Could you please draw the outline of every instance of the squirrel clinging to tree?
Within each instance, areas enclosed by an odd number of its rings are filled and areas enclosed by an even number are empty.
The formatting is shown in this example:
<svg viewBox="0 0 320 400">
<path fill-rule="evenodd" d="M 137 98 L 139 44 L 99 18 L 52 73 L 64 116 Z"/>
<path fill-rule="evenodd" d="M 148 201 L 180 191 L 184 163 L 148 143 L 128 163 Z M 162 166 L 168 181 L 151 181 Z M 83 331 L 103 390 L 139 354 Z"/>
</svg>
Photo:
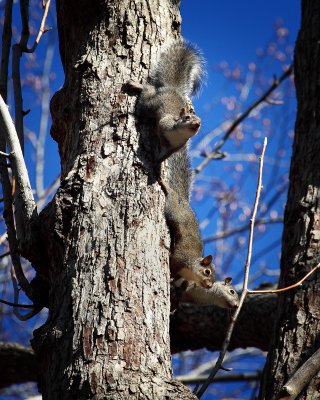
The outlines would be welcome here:
<svg viewBox="0 0 320 400">
<path fill-rule="evenodd" d="M 211 254 L 203 258 L 203 245 L 196 217 L 190 205 L 190 200 L 191 180 L 192 176 L 187 145 L 171 155 L 168 159 L 168 176 L 166 184 L 162 178 L 159 181 L 166 195 L 165 211 L 165 215 L 172 237 L 172 251 L 170 261 L 171 276 L 175 279 L 183 278 L 188 281 L 191 281 L 204 288 L 211 288 L 215 279 L 214 268 Z"/>
<path fill-rule="evenodd" d="M 183 147 L 191 137 L 197 133 L 201 125 L 201 121 L 199 117 L 195 115 L 193 105 L 190 97 L 196 94 L 200 88 L 205 75 L 204 64 L 204 60 L 199 51 L 196 47 L 189 44 L 175 42 L 160 54 L 158 63 L 152 69 L 147 83 L 143 85 L 131 82 L 129 83 L 130 87 L 141 92 L 137 105 L 137 112 L 144 117 L 148 117 L 156 120 L 157 130 L 157 134 L 160 140 L 160 146 L 159 161 L 163 161 L 176 151 Z"/>
<path fill-rule="evenodd" d="M 167 179 L 160 176 L 159 182 L 166 196 L 165 211 L 166 220 L 171 232 L 172 242 L 172 250 L 170 260 L 170 269 L 173 283 L 183 280 L 185 295 L 181 297 L 187 301 L 228 306 L 237 302 L 230 301 L 230 287 L 236 298 L 237 294 L 230 285 L 219 281 L 213 289 L 215 279 L 214 268 L 211 255 L 203 256 L 203 243 L 201 239 L 198 223 L 190 204 L 190 197 L 192 178 L 187 141 L 198 132 L 201 124 L 200 118 L 195 115 L 193 106 L 190 97 L 196 93 L 200 87 L 204 76 L 204 60 L 197 48 L 188 44 L 178 42 L 173 44 L 162 52 L 145 85 L 129 82 L 129 87 L 140 92 L 136 108 L 138 115 L 155 121 L 155 127 L 160 143 L 159 162 L 167 159 L 168 173 Z"/>
</svg>

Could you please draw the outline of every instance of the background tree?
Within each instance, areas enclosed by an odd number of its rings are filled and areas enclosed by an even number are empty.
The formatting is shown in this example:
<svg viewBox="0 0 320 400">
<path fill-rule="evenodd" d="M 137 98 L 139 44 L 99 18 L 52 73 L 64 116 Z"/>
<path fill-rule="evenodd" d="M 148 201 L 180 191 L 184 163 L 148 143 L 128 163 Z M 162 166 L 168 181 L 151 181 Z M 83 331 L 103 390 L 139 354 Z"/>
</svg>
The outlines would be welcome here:
<svg viewBox="0 0 320 400">
<path fill-rule="evenodd" d="M 319 35 L 320 7 L 318 3 L 302 1 L 302 21 L 295 51 L 295 81 L 297 92 L 298 108 L 290 172 L 290 182 L 285 216 L 282 249 L 280 285 L 287 285 L 305 272 L 308 267 L 305 265 L 319 256 L 319 192 L 320 188 L 319 161 L 319 120 L 318 111 L 320 95 L 318 87 L 315 83 L 319 80 L 319 65 L 320 61 L 317 49 Z M 276 317 L 277 323 L 270 349 L 263 379 L 260 397 L 268 399 L 280 398 L 294 399 L 306 385 L 299 399 L 310 399 L 319 397 L 319 356 L 316 352 L 319 348 L 319 298 L 317 294 L 319 287 L 316 276 L 312 281 L 296 290 L 283 294 L 279 299 Z M 314 354 L 316 358 L 313 362 L 315 369 L 306 361 Z M 304 363 L 306 369 L 298 370 Z M 289 385 L 288 379 L 294 377 Z"/>
</svg>

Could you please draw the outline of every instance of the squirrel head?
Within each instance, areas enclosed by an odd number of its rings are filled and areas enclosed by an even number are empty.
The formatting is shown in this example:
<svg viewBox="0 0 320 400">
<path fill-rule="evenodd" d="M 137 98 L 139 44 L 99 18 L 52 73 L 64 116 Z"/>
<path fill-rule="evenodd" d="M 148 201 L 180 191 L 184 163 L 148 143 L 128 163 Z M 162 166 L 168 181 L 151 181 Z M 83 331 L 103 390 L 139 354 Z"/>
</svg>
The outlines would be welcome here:
<svg viewBox="0 0 320 400">
<path fill-rule="evenodd" d="M 214 266 L 212 263 L 212 259 L 213 259 L 212 255 L 208 255 L 200 260 L 200 266 L 198 266 L 198 270 L 199 278 L 198 285 L 202 287 L 207 289 L 211 288 L 215 279 L 214 270 Z"/>
</svg>

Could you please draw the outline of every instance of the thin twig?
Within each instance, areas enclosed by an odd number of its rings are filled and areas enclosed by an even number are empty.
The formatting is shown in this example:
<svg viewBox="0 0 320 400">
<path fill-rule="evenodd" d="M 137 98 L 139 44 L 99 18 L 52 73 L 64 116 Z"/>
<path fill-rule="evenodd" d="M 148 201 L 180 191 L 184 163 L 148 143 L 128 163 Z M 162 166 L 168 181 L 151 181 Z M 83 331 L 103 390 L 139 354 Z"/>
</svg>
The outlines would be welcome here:
<svg viewBox="0 0 320 400">
<path fill-rule="evenodd" d="M 284 292 L 290 290 L 299 286 L 312 274 L 318 269 L 320 268 L 320 263 L 317 264 L 317 265 L 313 267 L 311 271 L 310 271 L 300 280 L 294 284 L 291 285 L 283 288 L 266 290 L 247 290 L 247 293 L 250 294 L 264 294 L 279 293 Z"/>
<path fill-rule="evenodd" d="M 34 306 L 32 305 L 19 304 L 11 302 L 1 299 L 0 298 L 0 303 L 2 303 L 13 307 L 28 308 L 32 308 L 33 310 Z"/>
<path fill-rule="evenodd" d="M 280 394 L 279 400 L 292 400 L 296 399 L 299 394 L 303 389 L 320 370 L 320 348 L 294 373 L 294 374 L 283 387 L 283 388 Z"/>
<path fill-rule="evenodd" d="M 10 251 L 7 252 L 0 255 L 0 259 L 4 258 L 5 257 L 10 255 Z"/>
<path fill-rule="evenodd" d="M 31 311 L 26 314 L 27 315 L 22 315 L 19 310 L 19 306 L 14 306 L 13 311 L 14 314 L 19 320 L 24 321 L 28 320 L 40 312 L 41 309 L 36 308 L 33 306 Z M 15 270 L 12 266 L 11 271 L 11 276 L 14 292 L 14 304 L 18 305 L 19 303 L 19 289 L 16 275 Z"/>
<path fill-rule="evenodd" d="M 48 31 L 49 30 L 45 28 L 45 24 L 49 9 L 51 0 L 47 0 L 47 1 L 44 5 L 44 1 L 42 4 L 44 9 L 43 14 L 40 25 L 39 30 L 37 36 L 33 45 L 30 49 L 25 49 L 22 51 L 29 53 L 30 53 L 34 52 L 39 43 L 41 39 L 42 35 Z"/>
<path fill-rule="evenodd" d="M 204 238 L 203 242 L 206 243 L 223 239 L 245 231 L 249 229 L 250 227 L 250 223 L 249 223 L 242 226 L 227 230 L 218 232 L 215 235 Z M 261 218 L 257 219 L 255 225 L 263 225 L 277 223 L 282 223 L 283 221 L 283 217 L 277 217 L 275 218 Z"/>
<path fill-rule="evenodd" d="M 38 34 L 32 47 L 30 48 L 27 47 L 30 35 L 29 28 L 29 0 L 20 0 L 20 10 L 22 25 L 22 29 L 20 41 L 12 47 L 12 75 L 14 91 L 15 115 L 15 124 L 21 147 L 23 153 L 24 151 L 24 139 L 23 118 L 26 114 L 23 109 L 23 105 L 20 70 L 20 60 L 23 52 L 28 53 L 34 52 L 43 34 L 46 30 L 44 28 L 45 22 L 47 17 L 50 4 L 50 0 L 48 0 L 44 7 L 44 10 Z"/>
<path fill-rule="evenodd" d="M 244 112 L 237 117 L 232 124 L 227 130 L 222 138 L 215 147 L 212 152 L 211 151 L 196 169 L 195 169 L 194 173 L 196 174 L 200 173 L 211 160 L 214 159 L 221 148 L 236 128 L 251 112 L 253 110 L 261 103 L 267 100 L 270 94 L 281 84 L 283 80 L 290 76 L 293 70 L 293 65 L 291 65 L 280 77 L 279 79 L 274 79 L 274 82 L 264 94 L 247 108 Z"/>
<path fill-rule="evenodd" d="M 257 212 L 262 185 L 262 179 L 263 163 L 265 151 L 267 144 L 267 137 L 264 140 L 260 161 L 258 180 L 254 205 L 252 213 L 250 231 L 248 245 L 248 250 L 246 263 L 245 268 L 244 276 L 243 289 L 240 298 L 239 305 L 235 312 L 231 318 L 231 321 L 221 350 L 217 361 L 214 367 L 206 381 L 196 393 L 197 397 L 200 399 L 205 392 L 210 383 L 212 382 L 216 374 L 221 367 L 227 350 L 229 345 L 235 324 L 239 315 L 247 293 L 251 259 L 252 251 L 253 235 L 255 219 Z"/>
</svg>

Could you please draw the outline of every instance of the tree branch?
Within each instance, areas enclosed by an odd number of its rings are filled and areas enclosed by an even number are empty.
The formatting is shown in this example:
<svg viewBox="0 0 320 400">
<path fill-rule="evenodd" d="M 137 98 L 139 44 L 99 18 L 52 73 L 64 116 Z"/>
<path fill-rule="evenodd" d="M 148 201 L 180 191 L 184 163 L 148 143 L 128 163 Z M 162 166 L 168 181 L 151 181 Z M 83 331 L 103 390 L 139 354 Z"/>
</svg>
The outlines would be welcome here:
<svg viewBox="0 0 320 400">
<path fill-rule="evenodd" d="M 227 327 L 230 321 L 230 315 L 229 310 L 224 309 L 214 306 L 199 306 L 188 304 L 182 304 L 171 314 L 170 325 L 171 351 L 175 353 L 188 350 L 195 350 L 206 348 L 211 351 L 219 351 L 223 343 Z M 274 319 L 277 303 L 277 295 L 252 295 L 248 296 L 242 308 L 229 345 L 229 351 L 239 348 L 255 347 L 264 351 L 268 350 L 269 342 L 272 335 L 274 324 Z"/>
<path fill-rule="evenodd" d="M 0 85 L 0 93 L 6 103 L 7 100 L 7 92 L 8 74 L 8 70 L 10 53 L 12 34 L 12 8 L 13 0 L 6 0 L 4 19 L 2 38 L 2 47 L 1 62 Z"/>
<path fill-rule="evenodd" d="M 221 231 L 212 236 L 209 236 L 202 241 L 205 243 L 207 243 L 215 241 L 226 238 L 245 231 L 249 229 L 250 227 L 250 223 L 249 223 L 242 226 L 227 230 L 223 231 Z M 256 226 L 261 224 L 265 225 L 266 224 L 283 223 L 283 217 L 277 217 L 275 218 L 260 218 L 256 220 Z"/>
<path fill-rule="evenodd" d="M 283 389 L 280 395 L 279 400 L 292 400 L 296 399 L 299 394 L 303 389 L 320 370 L 320 348 L 294 373 L 294 374 L 283 387 Z"/>
<path fill-rule="evenodd" d="M 208 306 L 181 305 L 171 316 L 170 330 L 172 351 L 177 352 L 191 349 L 192 350 L 207 348 L 212 351 L 220 350 L 222 344 L 229 319 L 228 311 L 218 307 Z M 256 347 L 266 351 L 268 347 L 273 328 L 277 299 L 276 295 L 268 295 L 264 296 L 249 296 L 242 309 L 235 329 L 235 333 L 230 343 L 229 350 L 239 348 Z M 32 381 L 36 381 L 38 368 L 32 349 L 13 343 L 0 343 L 0 389 L 12 384 Z"/>
<path fill-rule="evenodd" d="M 0 389 L 14 384 L 32 381 L 36 381 L 37 377 L 37 368 L 34 354 L 31 348 L 22 346 L 16 343 L 8 343 L 0 342 Z"/>
<path fill-rule="evenodd" d="M 28 53 L 34 52 L 43 34 L 46 30 L 44 27 L 50 4 L 50 0 L 44 5 L 44 10 L 38 33 L 34 43 L 30 49 L 27 47 L 30 35 L 29 28 L 29 0 L 20 0 L 20 12 L 22 24 L 22 28 L 20 41 L 13 46 L 12 53 L 12 75 L 14 91 L 15 115 L 15 124 L 21 147 L 23 153 L 24 151 L 24 139 L 23 118 L 25 114 L 23 109 L 23 105 L 20 70 L 20 60 L 23 52 Z"/>
<path fill-rule="evenodd" d="M 259 372 L 255 372 L 257 373 L 244 373 L 230 374 L 223 376 L 218 376 L 214 378 L 213 382 L 217 383 L 232 382 L 245 382 L 260 381 L 261 377 L 261 373 Z M 207 378 L 207 376 L 203 375 L 190 375 L 192 374 L 188 375 L 176 376 L 175 378 L 182 383 L 186 385 L 196 384 L 200 382 L 200 383 L 204 382 Z"/>
<path fill-rule="evenodd" d="M 205 158 L 195 170 L 194 173 L 196 174 L 200 173 L 211 160 L 217 158 L 221 158 L 220 153 L 220 149 L 225 143 L 236 128 L 251 112 L 253 110 L 261 103 L 267 100 L 269 96 L 286 78 L 290 76 L 293 71 L 293 65 L 291 65 L 280 77 L 279 79 L 274 79 L 274 82 L 264 94 L 247 108 L 243 113 L 238 116 L 227 130 L 223 137 L 218 143 L 211 153 L 207 154 Z"/>
<path fill-rule="evenodd" d="M 33 292 L 23 272 L 20 260 L 20 256 L 18 246 L 18 239 L 24 239 L 26 230 L 30 231 L 30 222 L 37 214 L 36 207 L 27 171 L 17 134 L 6 105 L 0 94 L 0 117 L 1 139 L 1 151 L 5 146 L 5 141 L 12 152 L 11 157 L 12 158 L 13 170 L 16 181 L 17 189 L 17 196 L 16 206 L 19 211 L 17 214 L 17 227 L 19 236 L 17 240 L 12 206 L 13 202 L 12 195 L 12 188 L 6 168 L 1 165 L 1 177 L 4 199 L 4 218 L 7 226 L 8 238 L 12 262 L 19 284 L 28 297 L 31 299 L 33 298 Z"/>
<path fill-rule="evenodd" d="M 17 225 L 27 226 L 29 225 L 31 218 L 37 216 L 36 206 L 33 195 L 26 166 L 25 163 L 15 127 L 13 123 L 7 107 L 2 97 L 0 95 L 0 126 L 11 153 L 10 157 L 12 161 L 13 170 L 16 181 L 17 196 L 18 206 L 21 208 L 22 212 L 23 221 L 17 221 Z M 22 236 L 18 231 L 18 240 Z M 20 232 L 25 229 L 20 228 Z"/>
</svg>

